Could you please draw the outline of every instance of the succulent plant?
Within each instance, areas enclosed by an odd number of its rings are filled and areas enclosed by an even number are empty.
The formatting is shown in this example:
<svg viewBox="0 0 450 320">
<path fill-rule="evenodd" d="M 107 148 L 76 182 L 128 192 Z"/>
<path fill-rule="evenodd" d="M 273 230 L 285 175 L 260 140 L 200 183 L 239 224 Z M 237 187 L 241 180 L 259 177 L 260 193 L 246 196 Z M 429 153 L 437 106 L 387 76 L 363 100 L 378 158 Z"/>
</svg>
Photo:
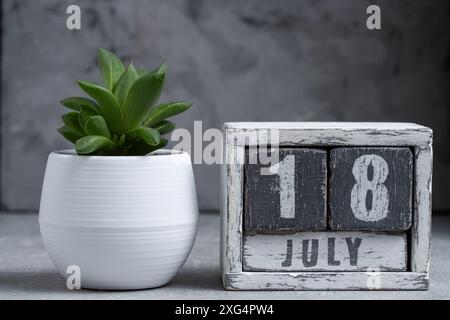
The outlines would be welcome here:
<svg viewBox="0 0 450 320">
<path fill-rule="evenodd" d="M 156 104 L 162 90 L 166 76 L 166 64 L 164 63 L 154 70 L 150 71 L 143 68 L 135 69 L 132 63 L 126 68 L 120 59 L 113 53 L 103 49 L 98 49 L 98 63 L 104 83 L 104 87 L 88 81 L 77 81 L 78 85 L 90 97 L 69 97 L 60 101 L 62 105 L 72 110 L 61 117 L 65 125 L 58 130 L 66 139 L 75 144 L 75 148 L 78 154 L 85 155 L 145 155 L 165 146 L 168 141 L 163 135 L 168 134 L 175 128 L 175 124 L 166 119 L 185 111 L 190 107 L 190 103 L 179 101 Z"/>
</svg>

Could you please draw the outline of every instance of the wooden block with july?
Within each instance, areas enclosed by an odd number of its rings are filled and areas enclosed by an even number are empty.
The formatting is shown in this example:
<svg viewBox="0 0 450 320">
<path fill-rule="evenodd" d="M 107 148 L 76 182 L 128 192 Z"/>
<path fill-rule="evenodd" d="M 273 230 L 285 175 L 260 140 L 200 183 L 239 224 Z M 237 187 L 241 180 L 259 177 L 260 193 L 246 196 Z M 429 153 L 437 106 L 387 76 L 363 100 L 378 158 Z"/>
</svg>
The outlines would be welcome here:
<svg viewBox="0 0 450 320">
<path fill-rule="evenodd" d="M 302 148 L 282 148 L 271 150 L 278 153 L 278 163 L 261 164 L 260 157 L 261 151 L 254 148 L 246 150 L 247 158 L 245 166 L 245 206 L 244 212 L 245 229 L 246 233 L 253 232 L 267 233 L 285 231 L 312 231 L 325 230 L 327 222 L 326 214 L 327 194 L 327 153 L 325 149 Z"/>
<path fill-rule="evenodd" d="M 261 234 L 246 236 L 244 240 L 243 257 L 243 271 L 266 271 L 277 272 L 310 271 L 366 271 L 370 270 L 385 271 L 405 271 L 407 262 L 407 247 L 406 234 L 384 234 L 361 232 L 301 232 L 296 234 L 274 235 L 261 235 Z"/>
<path fill-rule="evenodd" d="M 330 154 L 329 205 L 329 222 L 331 230 L 385 231 L 398 232 L 407 230 L 411 227 L 412 214 L 413 155 L 409 147 L 347 147 L 331 149 Z"/>
</svg>

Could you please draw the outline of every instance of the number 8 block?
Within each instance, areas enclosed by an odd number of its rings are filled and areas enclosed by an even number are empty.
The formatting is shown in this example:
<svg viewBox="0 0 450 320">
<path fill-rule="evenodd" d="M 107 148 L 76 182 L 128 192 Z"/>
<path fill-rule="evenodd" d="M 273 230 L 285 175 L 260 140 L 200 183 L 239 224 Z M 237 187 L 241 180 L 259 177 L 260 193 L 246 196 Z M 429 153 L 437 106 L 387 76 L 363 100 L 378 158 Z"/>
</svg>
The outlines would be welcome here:
<svg viewBox="0 0 450 320">
<path fill-rule="evenodd" d="M 329 207 L 329 222 L 331 230 L 385 231 L 404 231 L 410 229 L 412 217 L 412 192 L 413 170 L 413 158 L 411 150 L 406 147 L 389 147 L 377 148 L 351 147 L 349 148 L 335 148 L 330 151 Z"/>
</svg>

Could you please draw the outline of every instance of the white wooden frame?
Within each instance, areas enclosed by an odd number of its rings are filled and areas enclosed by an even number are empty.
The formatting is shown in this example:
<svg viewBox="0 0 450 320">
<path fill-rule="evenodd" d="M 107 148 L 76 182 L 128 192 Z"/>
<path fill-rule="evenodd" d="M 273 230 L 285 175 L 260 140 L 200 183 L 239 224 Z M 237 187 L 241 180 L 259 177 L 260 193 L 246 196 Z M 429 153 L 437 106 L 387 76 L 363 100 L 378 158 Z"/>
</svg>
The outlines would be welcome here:
<svg viewBox="0 0 450 320">
<path fill-rule="evenodd" d="M 222 167 L 222 194 L 221 217 L 222 221 L 221 250 L 222 280 L 225 288 L 231 290 L 428 290 L 429 274 L 431 223 L 432 139 L 432 129 L 412 123 L 366 123 L 322 122 L 239 122 L 239 123 L 224 123 L 225 140 L 224 147 L 225 162 Z M 243 236 L 243 163 L 238 160 L 243 159 L 246 146 L 254 146 L 254 141 L 246 141 L 241 137 L 249 137 L 258 134 L 263 137 L 270 129 L 279 129 L 279 146 L 407 146 L 413 148 L 414 156 L 413 226 L 410 231 L 409 248 L 409 272 L 244 272 L 242 260 Z M 373 287 L 367 284 L 377 276 L 377 286 Z"/>
</svg>

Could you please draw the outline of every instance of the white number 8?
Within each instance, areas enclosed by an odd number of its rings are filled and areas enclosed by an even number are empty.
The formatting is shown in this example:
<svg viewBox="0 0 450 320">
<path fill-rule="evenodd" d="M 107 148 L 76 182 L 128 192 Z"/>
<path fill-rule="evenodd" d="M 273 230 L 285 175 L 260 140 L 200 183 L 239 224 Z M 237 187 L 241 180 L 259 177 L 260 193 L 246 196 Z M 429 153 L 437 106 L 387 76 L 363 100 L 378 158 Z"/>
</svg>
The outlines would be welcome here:
<svg viewBox="0 0 450 320">
<path fill-rule="evenodd" d="M 388 191 L 384 183 L 389 173 L 388 166 L 385 160 L 381 157 L 377 155 L 363 155 L 355 160 L 352 171 L 356 183 L 352 189 L 351 194 L 351 208 L 355 217 L 360 220 L 370 222 L 378 221 L 387 217 L 389 200 Z M 371 209 L 367 210 L 366 201 L 367 193 L 370 189 L 372 193 L 372 204 Z M 371 164 L 373 168 L 373 178 L 368 181 L 368 168 Z"/>
</svg>

